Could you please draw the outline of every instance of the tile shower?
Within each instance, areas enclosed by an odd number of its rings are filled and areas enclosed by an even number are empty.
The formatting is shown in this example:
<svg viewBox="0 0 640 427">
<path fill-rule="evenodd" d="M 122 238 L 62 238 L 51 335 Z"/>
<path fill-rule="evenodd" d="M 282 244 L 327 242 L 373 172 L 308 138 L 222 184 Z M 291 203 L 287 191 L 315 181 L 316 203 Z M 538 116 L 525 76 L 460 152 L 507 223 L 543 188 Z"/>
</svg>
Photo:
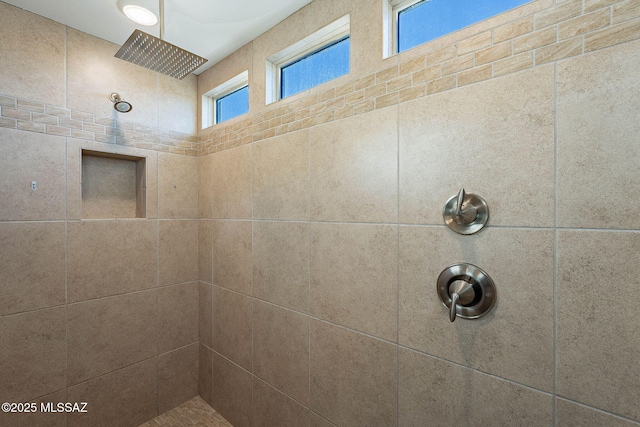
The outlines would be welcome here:
<svg viewBox="0 0 640 427">
<path fill-rule="evenodd" d="M 445 425 L 640 426 L 637 314 L 640 265 L 640 227 L 633 214 L 633 200 L 640 196 L 638 103 L 640 98 L 640 2 L 636 0 L 539 0 L 402 54 L 381 59 L 381 0 L 316 0 L 197 77 L 178 81 L 112 58 L 117 46 L 0 1 L 0 402 L 88 402 L 88 414 L 0 414 L 1 426 L 136 426 L 198 395 L 235 426 L 429 426 Z M 294 97 L 265 107 L 265 58 L 347 13 L 351 14 L 351 74 Z M 83 193 L 83 152 L 106 152 L 112 160 L 144 159 L 144 217 L 130 214 L 97 218 L 90 193 Z M 434 286 L 441 269 L 461 260 L 481 266 L 497 283 L 498 301 L 493 311 L 479 320 L 450 323 Z M 250 114 L 200 131 L 199 96 L 245 70 L 250 70 Z M 488 227 L 472 237 L 456 235 L 442 223 L 442 206 L 461 186 L 486 198 L 492 211 Z M 118 186 L 115 171 L 136 168 L 119 162 L 97 174 L 96 195 Z M 115 90 L 135 106 L 133 112 L 118 116 L 107 96 Z"/>
</svg>

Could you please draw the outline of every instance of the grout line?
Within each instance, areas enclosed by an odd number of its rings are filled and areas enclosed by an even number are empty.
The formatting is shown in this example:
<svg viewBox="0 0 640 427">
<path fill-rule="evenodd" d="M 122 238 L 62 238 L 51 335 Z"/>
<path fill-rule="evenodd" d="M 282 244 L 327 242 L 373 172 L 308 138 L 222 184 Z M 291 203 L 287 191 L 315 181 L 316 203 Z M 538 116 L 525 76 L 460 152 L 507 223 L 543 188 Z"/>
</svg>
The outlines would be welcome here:
<svg viewBox="0 0 640 427">
<path fill-rule="evenodd" d="M 155 156 L 155 175 L 156 173 L 155 204 L 156 242 L 156 285 L 155 289 L 156 303 L 156 375 L 155 379 L 156 383 L 156 416 L 160 414 L 159 389 L 159 367 L 158 358 L 160 338 L 159 297 L 160 277 L 160 240 L 160 184 L 160 157 L 157 153 Z"/>
<path fill-rule="evenodd" d="M 633 423 L 633 426 L 640 426 L 640 422 L 636 419 L 629 418 L 612 412 L 609 412 L 599 408 L 585 404 L 581 402 L 577 401 L 564 397 L 558 397 L 558 398 L 572 403 L 581 407 L 586 408 L 605 415 L 613 417 L 617 419 L 627 421 Z"/>
<path fill-rule="evenodd" d="M 0 319 L 10 318 L 10 317 L 23 315 L 41 312 L 47 310 L 51 310 L 55 309 L 66 308 L 68 304 L 65 302 L 52 306 L 39 308 L 31 310 L 12 313 L 7 314 L 0 316 Z"/>
<path fill-rule="evenodd" d="M 255 215 L 254 197 L 255 191 L 254 173 L 255 167 L 255 144 L 251 144 L 248 148 L 250 151 L 250 162 L 251 168 L 250 172 L 251 186 L 251 266 L 250 270 L 251 278 L 251 293 L 254 294 L 254 286 L 255 286 L 253 277 L 255 245 L 254 239 L 255 237 L 255 228 L 253 219 Z M 251 369 L 250 373 L 251 377 L 251 400 L 250 404 L 251 412 L 251 417 L 250 422 L 253 422 L 253 415 L 255 412 L 255 385 L 256 377 L 254 373 L 255 343 L 255 299 L 251 298 L 251 352 L 250 365 Z"/>
<path fill-rule="evenodd" d="M 173 353 L 177 351 L 182 350 L 186 348 L 194 345 L 198 345 L 199 347 L 199 340 L 198 342 L 197 340 L 192 342 L 172 349 L 161 353 L 159 351 L 158 353 L 158 357 L 167 355 L 168 354 Z"/>
<path fill-rule="evenodd" d="M 307 219 L 306 223 L 307 231 L 307 292 L 306 311 L 311 314 L 311 269 L 312 249 L 311 218 L 311 132 L 308 128 L 306 132 L 307 144 Z M 309 407 L 311 406 L 312 392 L 311 384 L 312 378 L 312 362 L 311 343 L 312 339 L 311 332 L 311 319 L 307 318 L 307 332 L 308 340 L 307 344 L 308 356 L 308 389 Z M 311 418 L 309 415 L 309 423 Z"/>
<path fill-rule="evenodd" d="M 337 220 L 317 220 L 287 219 L 268 218 L 262 219 L 238 218 L 216 218 L 212 221 L 248 222 L 249 221 L 258 222 L 267 222 L 301 223 L 320 224 L 349 225 L 382 225 L 391 226 L 398 225 L 402 227 L 439 228 L 446 228 L 446 224 L 438 223 L 431 224 L 427 223 L 379 222 L 345 221 Z M 640 232 L 640 229 L 628 229 L 585 227 L 557 226 L 553 225 L 549 226 L 535 226 L 513 225 L 497 225 L 491 224 L 491 229 L 522 230 L 553 231 L 557 229 L 567 231 L 604 232 L 626 232 L 635 233 Z"/>
<path fill-rule="evenodd" d="M 65 178 L 65 220 L 64 224 L 65 230 L 65 297 L 64 305 L 65 309 L 65 370 L 66 391 L 68 394 L 69 382 L 69 312 L 69 298 L 68 294 L 69 280 L 69 254 L 68 209 L 68 200 L 69 196 L 68 181 L 68 139 L 65 137 L 65 146 L 64 150 L 65 154 L 64 158 Z M 65 48 L 66 46 L 66 29 L 65 31 Z"/>
<path fill-rule="evenodd" d="M 432 358 L 441 362 L 447 363 L 454 366 L 481 374 L 491 378 L 506 382 L 515 386 L 524 388 L 534 392 L 541 393 L 552 397 L 554 393 L 547 391 L 538 389 L 534 387 L 503 377 L 480 370 L 476 368 L 470 367 L 458 362 L 452 361 L 433 354 L 427 353 L 408 347 L 401 345 L 398 346 L 405 351 L 410 351 L 420 355 Z"/>
<path fill-rule="evenodd" d="M 96 376 L 82 381 L 71 385 L 67 388 L 75 387 L 79 385 L 87 383 L 107 376 L 121 371 L 136 365 L 148 362 L 152 360 L 156 359 L 156 367 L 157 365 L 157 355 L 155 356 L 149 357 L 145 359 L 137 361 L 133 363 L 118 368 L 108 372 L 106 372 Z M 157 380 L 156 383 L 157 385 Z"/>
<path fill-rule="evenodd" d="M 400 169 L 401 165 L 400 160 L 400 106 L 398 103 L 396 118 L 396 161 L 397 173 L 396 177 L 397 201 L 397 206 L 396 217 L 397 221 L 396 232 L 397 236 L 396 257 L 396 343 L 399 343 L 400 335 L 400 253 L 401 249 L 400 232 Z M 400 426 L 400 369 L 399 354 L 400 350 L 399 345 L 396 344 L 396 379 L 395 383 L 396 387 L 396 426 Z"/>
<path fill-rule="evenodd" d="M 558 231 L 557 227 L 558 217 L 557 213 L 558 209 L 558 181 L 557 170 L 558 172 L 557 161 L 558 142 L 557 133 L 557 64 L 554 64 L 553 110 L 554 134 L 554 207 L 554 230 L 553 253 L 553 369 L 552 376 L 553 386 L 552 409 L 552 414 L 553 426 L 557 426 L 557 418 L 556 414 L 557 410 L 556 404 L 557 388 L 557 341 L 558 319 L 557 311 L 558 305 L 557 301 L 558 295 Z"/>
<path fill-rule="evenodd" d="M 384 222 L 351 222 L 327 220 L 298 220 L 276 219 L 261 219 L 233 218 L 214 218 L 216 219 L 208 219 L 213 222 L 218 221 L 249 222 L 247 221 L 262 222 L 276 222 L 297 223 L 320 224 L 357 225 L 398 225 L 402 227 L 437 228 L 445 228 L 446 226 L 442 224 L 408 223 Z M 609 232 L 632 233 L 640 233 L 640 229 L 612 228 L 582 227 L 560 226 L 515 226 L 495 225 L 491 224 L 491 229 L 524 230 L 552 231 L 557 230 L 576 232 Z M 166 219 L 154 218 L 113 218 L 111 219 L 91 219 L 47 220 L 16 220 L 0 221 L 0 224 L 25 223 L 63 223 L 67 222 L 71 223 L 121 221 L 157 221 L 161 222 L 170 221 L 190 221 L 199 220 L 195 218 Z"/>
<path fill-rule="evenodd" d="M 69 96 L 68 93 L 68 79 L 69 81 L 68 74 L 68 31 L 69 27 L 65 25 L 64 49 L 65 52 L 64 57 L 64 63 L 63 67 L 64 71 L 64 88 L 65 96 L 64 107 L 67 108 L 69 103 L 68 100 Z M 71 119 L 71 113 L 68 117 Z M 59 118 L 58 123 L 59 125 Z M 46 113 L 46 108 L 45 111 Z"/>
</svg>

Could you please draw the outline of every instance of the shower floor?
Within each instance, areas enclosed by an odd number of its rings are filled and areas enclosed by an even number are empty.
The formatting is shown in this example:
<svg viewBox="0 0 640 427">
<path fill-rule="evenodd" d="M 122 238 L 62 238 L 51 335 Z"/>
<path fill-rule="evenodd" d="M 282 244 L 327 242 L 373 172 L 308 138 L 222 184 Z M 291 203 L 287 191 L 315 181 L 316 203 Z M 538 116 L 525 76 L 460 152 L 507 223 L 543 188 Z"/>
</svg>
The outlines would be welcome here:
<svg viewBox="0 0 640 427">
<path fill-rule="evenodd" d="M 200 397 L 196 397 L 149 421 L 138 427 L 186 427 L 190 426 L 199 427 L 234 427 L 211 407 Z"/>
</svg>

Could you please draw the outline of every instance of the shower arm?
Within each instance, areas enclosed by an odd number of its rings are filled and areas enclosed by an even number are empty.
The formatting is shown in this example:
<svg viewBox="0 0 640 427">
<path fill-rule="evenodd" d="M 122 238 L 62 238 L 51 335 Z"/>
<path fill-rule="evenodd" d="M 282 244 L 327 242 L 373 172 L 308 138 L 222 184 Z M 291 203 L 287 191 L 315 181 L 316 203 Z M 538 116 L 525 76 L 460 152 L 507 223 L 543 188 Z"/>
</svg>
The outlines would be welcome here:
<svg viewBox="0 0 640 427">
<path fill-rule="evenodd" d="M 165 30 L 164 25 L 164 0 L 159 0 L 160 29 L 159 38 L 164 41 L 164 34 Z"/>
</svg>

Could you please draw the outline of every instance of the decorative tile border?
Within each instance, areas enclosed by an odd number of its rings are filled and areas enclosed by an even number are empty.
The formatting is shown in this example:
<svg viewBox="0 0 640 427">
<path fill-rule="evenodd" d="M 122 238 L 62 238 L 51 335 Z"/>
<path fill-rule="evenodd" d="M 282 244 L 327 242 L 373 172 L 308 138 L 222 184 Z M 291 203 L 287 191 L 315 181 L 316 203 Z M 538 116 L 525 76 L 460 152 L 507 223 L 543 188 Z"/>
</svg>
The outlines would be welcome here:
<svg viewBox="0 0 640 427">
<path fill-rule="evenodd" d="M 88 113 L 3 95 L 0 95 L 0 127 L 11 128 L 20 130 L 74 138 L 102 143 L 119 145 L 192 156 L 199 156 L 198 140 L 196 136 L 168 130 L 100 116 Z"/>
<path fill-rule="evenodd" d="M 555 5 L 501 25 L 497 25 L 445 47 L 441 46 L 402 63 L 351 81 L 323 92 L 310 94 L 290 102 L 282 101 L 267 106 L 265 113 L 251 114 L 246 118 L 229 124 L 213 126 L 200 135 L 200 155 L 205 155 L 377 109 L 390 106 L 541 65 L 546 64 L 640 38 L 640 0 L 557 0 Z"/>
</svg>

